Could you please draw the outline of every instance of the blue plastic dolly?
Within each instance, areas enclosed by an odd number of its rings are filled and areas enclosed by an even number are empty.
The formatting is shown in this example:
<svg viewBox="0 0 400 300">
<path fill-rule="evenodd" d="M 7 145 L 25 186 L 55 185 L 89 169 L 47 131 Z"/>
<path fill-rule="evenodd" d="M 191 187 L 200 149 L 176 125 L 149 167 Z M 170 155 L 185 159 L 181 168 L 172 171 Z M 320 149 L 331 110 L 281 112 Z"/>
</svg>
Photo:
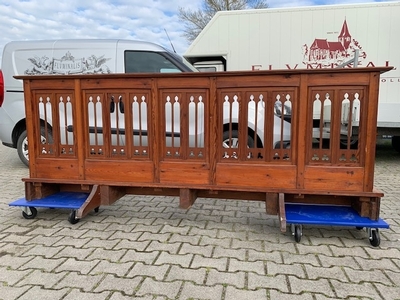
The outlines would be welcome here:
<svg viewBox="0 0 400 300">
<path fill-rule="evenodd" d="M 59 192 L 40 199 L 37 199 L 28 201 L 24 198 L 19 199 L 9 204 L 9 206 L 17 206 L 22 208 L 22 216 L 26 219 L 34 219 L 37 215 L 37 207 L 46 208 L 69 209 L 72 211 L 69 215 L 68 220 L 71 224 L 75 224 L 80 220 L 77 217 L 77 210 L 81 208 L 85 203 L 88 199 L 89 193 L 79 192 Z M 98 212 L 99 208 L 98 205 L 94 210 Z"/>
<path fill-rule="evenodd" d="M 305 204 L 291 203 L 285 203 L 286 223 L 291 225 L 292 234 L 296 242 L 300 242 L 302 235 L 302 225 L 308 225 L 345 226 L 354 227 L 360 230 L 361 229 L 366 228 L 369 238 L 370 244 L 377 248 L 380 244 L 380 240 L 379 229 L 382 228 L 388 229 L 389 227 L 388 223 L 381 219 L 376 220 L 372 220 L 366 217 L 362 217 L 352 208 L 348 206 L 326 205 Z"/>
</svg>

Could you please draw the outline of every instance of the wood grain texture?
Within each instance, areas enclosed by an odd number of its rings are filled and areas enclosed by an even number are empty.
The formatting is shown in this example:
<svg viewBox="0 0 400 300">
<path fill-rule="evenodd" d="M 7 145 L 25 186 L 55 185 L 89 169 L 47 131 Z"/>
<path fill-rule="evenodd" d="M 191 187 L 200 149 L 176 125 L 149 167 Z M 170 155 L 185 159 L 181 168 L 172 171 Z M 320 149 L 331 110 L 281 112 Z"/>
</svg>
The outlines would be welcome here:
<svg viewBox="0 0 400 300">
<path fill-rule="evenodd" d="M 99 185 L 93 203 L 111 204 L 127 193 L 137 193 L 180 196 L 180 206 L 189 208 L 197 197 L 230 197 L 266 201 L 266 211 L 270 214 L 278 213 L 278 200 L 313 203 L 334 203 L 354 206 L 361 215 L 376 219 L 379 215 L 380 194 L 373 189 L 379 74 L 391 68 L 375 68 L 296 70 L 178 74 L 129 74 L 46 76 L 17 76 L 24 81 L 24 89 L 30 160 L 30 177 L 25 180 L 27 198 L 40 197 L 67 185 L 76 190 Z M 359 143 L 356 149 L 343 145 L 343 139 L 352 135 L 353 121 L 357 127 Z M 290 137 L 283 137 L 283 119 L 290 123 Z M 275 108 L 289 105 L 289 113 L 282 117 Z M 41 138 L 41 127 L 51 133 L 52 138 L 45 141 Z M 320 105 L 322 120 L 315 120 L 315 104 Z M 328 146 L 324 142 L 322 133 L 330 135 Z M 354 108 L 347 115 L 346 107 Z"/>
</svg>

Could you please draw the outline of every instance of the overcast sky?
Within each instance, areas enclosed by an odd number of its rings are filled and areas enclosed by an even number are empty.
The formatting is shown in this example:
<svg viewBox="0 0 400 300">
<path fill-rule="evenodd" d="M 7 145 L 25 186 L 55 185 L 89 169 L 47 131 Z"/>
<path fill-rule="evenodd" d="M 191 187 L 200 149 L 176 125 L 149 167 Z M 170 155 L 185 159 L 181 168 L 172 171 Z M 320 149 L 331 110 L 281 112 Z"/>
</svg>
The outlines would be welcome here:
<svg viewBox="0 0 400 300">
<path fill-rule="evenodd" d="M 44 0 L 0 0 L 0 56 L 1 58 L 4 46 L 8 42 L 16 40 L 27 40 L 73 38 L 109 38 L 132 39 L 151 41 L 171 49 L 170 44 L 164 30 L 167 31 L 177 52 L 182 55 L 189 45 L 182 36 L 183 24 L 178 20 L 177 13 L 179 7 L 199 7 L 203 0 L 73 0 L 64 1 Z M 270 8 L 333 4 L 373 2 L 382 2 L 384 1 L 364 0 L 268 0 Z"/>
</svg>

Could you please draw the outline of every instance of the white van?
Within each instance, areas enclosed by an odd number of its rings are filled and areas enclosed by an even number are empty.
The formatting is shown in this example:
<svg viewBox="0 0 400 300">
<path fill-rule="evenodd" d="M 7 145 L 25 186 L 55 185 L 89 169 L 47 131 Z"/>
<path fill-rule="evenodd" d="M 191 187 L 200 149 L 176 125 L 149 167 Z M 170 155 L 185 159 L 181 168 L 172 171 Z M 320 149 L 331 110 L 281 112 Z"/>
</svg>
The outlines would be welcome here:
<svg viewBox="0 0 400 300">
<path fill-rule="evenodd" d="M 79 74 L 126 73 L 151 73 L 192 72 L 197 70 L 178 55 L 158 45 L 147 42 L 124 40 L 71 40 L 18 41 L 8 43 L 4 48 L 0 73 L 0 139 L 4 146 L 16 148 L 21 161 L 28 165 L 29 161 L 27 143 L 24 103 L 22 81 L 14 79 L 14 75 Z"/>
</svg>

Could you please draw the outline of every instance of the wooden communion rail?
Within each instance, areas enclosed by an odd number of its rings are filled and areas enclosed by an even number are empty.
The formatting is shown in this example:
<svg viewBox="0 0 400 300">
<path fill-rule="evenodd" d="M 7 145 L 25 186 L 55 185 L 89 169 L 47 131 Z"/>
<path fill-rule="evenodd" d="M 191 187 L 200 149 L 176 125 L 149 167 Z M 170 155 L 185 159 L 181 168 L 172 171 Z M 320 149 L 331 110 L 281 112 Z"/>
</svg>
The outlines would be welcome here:
<svg viewBox="0 0 400 300">
<path fill-rule="evenodd" d="M 79 75 L 57 76 L 19 76 L 24 82 L 30 165 L 30 177 L 25 179 L 26 200 L 40 199 L 60 191 L 86 192 L 91 194 L 77 212 L 77 218 L 82 218 L 91 210 L 101 205 L 110 205 L 125 194 L 179 195 L 181 208 L 189 208 L 197 197 L 228 198 L 265 201 L 267 214 L 280 215 L 282 231 L 286 227 L 283 203 L 331 204 L 351 206 L 362 216 L 375 220 L 379 218 L 381 192 L 373 189 L 379 75 L 391 68 L 358 68 L 353 69 L 333 69 L 210 73 Z M 353 143 L 357 134 L 359 143 Z"/>
</svg>

